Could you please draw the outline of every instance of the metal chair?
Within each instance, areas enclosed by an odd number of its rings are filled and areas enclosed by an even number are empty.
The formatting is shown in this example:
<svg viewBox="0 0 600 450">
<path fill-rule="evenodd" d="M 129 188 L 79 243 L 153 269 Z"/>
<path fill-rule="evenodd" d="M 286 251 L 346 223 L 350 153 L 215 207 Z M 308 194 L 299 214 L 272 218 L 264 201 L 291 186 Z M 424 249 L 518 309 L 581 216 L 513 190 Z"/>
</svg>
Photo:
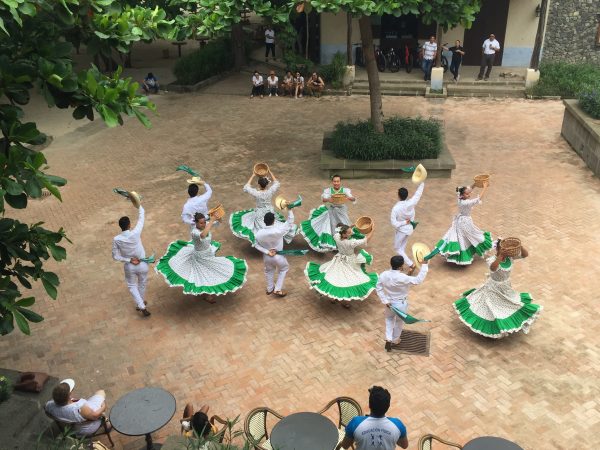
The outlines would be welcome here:
<svg viewBox="0 0 600 450">
<path fill-rule="evenodd" d="M 342 441 L 345 435 L 345 428 L 354 417 L 363 415 L 362 409 L 357 401 L 349 397 L 338 397 L 329 402 L 322 410 L 318 411 L 319 414 L 323 414 L 334 405 L 338 406 L 339 419 L 337 424 L 339 437 L 338 440 L 338 444 Z"/>
<path fill-rule="evenodd" d="M 98 437 L 104 435 L 106 435 L 110 443 L 111 447 L 114 447 L 114 443 L 111 437 L 110 432 L 112 431 L 112 427 L 109 427 L 107 419 L 103 414 L 100 418 L 101 424 L 97 431 L 91 435 L 81 436 L 86 439 L 90 439 L 90 443 L 93 438 Z M 75 423 L 63 421 L 51 415 L 48 411 L 44 410 L 46 416 L 50 419 L 56 424 L 58 428 L 61 433 L 65 432 L 68 428 L 72 428 Z M 83 424 L 88 422 L 82 422 Z"/>
<path fill-rule="evenodd" d="M 462 449 L 462 445 L 450 442 L 437 436 L 430 434 L 428 434 L 421 437 L 418 444 L 418 450 L 433 450 L 433 442 L 434 440 L 451 447 Z"/>
<path fill-rule="evenodd" d="M 255 450 L 273 450 L 270 442 L 269 431 L 267 428 L 267 420 L 268 414 L 271 414 L 280 420 L 284 417 L 267 407 L 259 407 L 250 411 L 247 416 L 244 423 L 244 432 L 248 441 L 252 445 Z"/>
</svg>

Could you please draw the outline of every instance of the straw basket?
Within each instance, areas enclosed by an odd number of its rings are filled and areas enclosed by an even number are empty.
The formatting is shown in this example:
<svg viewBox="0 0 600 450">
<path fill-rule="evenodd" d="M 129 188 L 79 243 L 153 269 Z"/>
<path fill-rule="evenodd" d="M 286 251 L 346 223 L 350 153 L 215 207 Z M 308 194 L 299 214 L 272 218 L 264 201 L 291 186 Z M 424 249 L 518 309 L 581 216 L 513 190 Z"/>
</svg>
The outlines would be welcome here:
<svg viewBox="0 0 600 450">
<path fill-rule="evenodd" d="M 488 182 L 489 184 L 490 175 L 488 174 L 479 174 L 474 177 L 474 185 L 479 188 L 483 188 L 484 186 L 484 182 Z"/>
<path fill-rule="evenodd" d="M 225 213 L 224 206 L 223 208 L 222 204 L 218 204 L 218 205 L 210 209 L 208 213 L 210 217 L 216 219 L 214 220 L 219 220 L 223 217 L 224 217 Z"/>
<path fill-rule="evenodd" d="M 348 198 L 345 194 L 341 193 L 339 194 L 333 194 L 330 199 L 330 202 L 333 204 L 338 204 L 338 205 L 346 203 L 348 200 Z"/>
<path fill-rule="evenodd" d="M 363 234 L 368 234 L 372 231 L 373 227 L 373 219 L 367 216 L 362 216 L 357 219 L 355 225 L 359 232 Z"/>
<path fill-rule="evenodd" d="M 503 253 L 511 257 L 518 257 L 521 252 L 521 243 L 520 239 L 511 237 L 500 240 L 500 247 Z"/>
<path fill-rule="evenodd" d="M 265 163 L 257 163 L 256 165 L 255 163 L 253 170 L 255 175 L 259 176 L 260 177 L 265 177 L 269 172 L 269 168 L 267 164 Z"/>
</svg>

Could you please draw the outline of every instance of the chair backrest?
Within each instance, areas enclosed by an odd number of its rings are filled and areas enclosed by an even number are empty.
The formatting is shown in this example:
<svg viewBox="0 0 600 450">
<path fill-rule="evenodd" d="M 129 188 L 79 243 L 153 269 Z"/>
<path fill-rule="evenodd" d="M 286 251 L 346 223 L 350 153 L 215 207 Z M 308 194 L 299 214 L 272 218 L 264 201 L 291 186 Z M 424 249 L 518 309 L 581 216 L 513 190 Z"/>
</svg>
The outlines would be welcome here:
<svg viewBox="0 0 600 450">
<path fill-rule="evenodd" d="M 438 441 L 446 446 L 455 447 L 453 448 L 463 449 L 462 445 L 451 442 L 431 434 L 428 434 L 421 437 L 418 444 L 418 450 L 433 450 L 433 440 Z"/>
<path fill-rule="evenodd" d="M 349 397 L 339 397 L 332 400 L 322 409 L 317 413 L 323 414 L 334 405 L 338 405 L 338 412 L 339 416 L 338 421 L 338 428 L 345 427 L 354 417 L 358 416 L 363 415 L 362 409 L 357 401 Z"/>
<path fill-rule="evenodd" d="M 257 445 L 264 441 L 269 439 L 269 432 L 267 428 L 267 416 L 269 413 L 280 419 L 284 417 L 267 407 L 258 407 L 249 412 L 245 420 L 244 427 L 244 431 L 251 444 Z"/>
<path fill-rule="evenodd" d="M 228 425 L 228 423 L 227 419 L 223 419 L 217 415 L 213 415 L 209 420 L 212 425 L 218 428 L 214 436 L 218 436 L 219 440 L 219 444 L 223 442 Z M 218 427 L 217 423 L 221 425 L 221 427 Z"/>
</svg>

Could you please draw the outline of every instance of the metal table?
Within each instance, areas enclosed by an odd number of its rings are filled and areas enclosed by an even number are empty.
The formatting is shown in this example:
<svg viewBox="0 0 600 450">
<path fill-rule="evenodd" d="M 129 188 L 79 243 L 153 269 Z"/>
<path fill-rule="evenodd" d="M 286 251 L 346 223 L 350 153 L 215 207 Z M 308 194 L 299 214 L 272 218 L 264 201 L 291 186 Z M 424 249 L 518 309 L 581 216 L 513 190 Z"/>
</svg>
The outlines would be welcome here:
<svg viewBox="0 0 600 450">
<path fill-rule="evenodd" d="M 311 412 L 302 412 L 289 415 L 277 423 L 274 427 L 271 434 L 271 444 L 274 449 L 283 450 L 334 450 L 338 441 L 338 430 L 332 421 L 320 414 Z"/>
<path fill-rule="evenodd" d="M 176 401 L 172 394 L 160 388 L 155 388 L 151 387 L 138 389 L 126 394 L 119 399 L 112 408 L 110 412 L 110 421 L 115 430 L 122 434 L 130 436 L 146 436 L 146 449 L 151 450 L 153 445 L 151 434 L 161 428 L 169 422 L 173 416 L 176 410 Z"/>
<path fill-rule="evenodd" d="M 512 442 L 502 438 L 489 436 L 475 438 L 464 445 L 463 450 L 524 450 L 520 446 Z"/>
</svg>

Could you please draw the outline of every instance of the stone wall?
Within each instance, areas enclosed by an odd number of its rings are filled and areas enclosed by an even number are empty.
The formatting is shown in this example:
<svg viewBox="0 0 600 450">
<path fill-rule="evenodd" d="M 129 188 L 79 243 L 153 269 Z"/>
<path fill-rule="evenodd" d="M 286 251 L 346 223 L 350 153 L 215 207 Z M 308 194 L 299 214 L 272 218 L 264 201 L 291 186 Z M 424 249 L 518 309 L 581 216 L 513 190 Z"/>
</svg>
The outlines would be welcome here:
<svg viewBox="0 0 600 450">
<path fill-rule="evenodd" d="M 561 134 L 592 171 L 596 176 L 600 177 L 600 120 L 594 120 L 579 107 L 577 100 L 563 100 L 565 107 L 565 111 L 562 125 Z"/>
<path fill-rule="evenodd" d="M 549 0 L 548 16 L 542 58 L 548 60 L 563 61 L 573 63 L 580 63 L 584 62 L 600 64 L 600 46 L 597 42 L 597 36 L 600 19 L 600 0 Z"/>
</svg>

